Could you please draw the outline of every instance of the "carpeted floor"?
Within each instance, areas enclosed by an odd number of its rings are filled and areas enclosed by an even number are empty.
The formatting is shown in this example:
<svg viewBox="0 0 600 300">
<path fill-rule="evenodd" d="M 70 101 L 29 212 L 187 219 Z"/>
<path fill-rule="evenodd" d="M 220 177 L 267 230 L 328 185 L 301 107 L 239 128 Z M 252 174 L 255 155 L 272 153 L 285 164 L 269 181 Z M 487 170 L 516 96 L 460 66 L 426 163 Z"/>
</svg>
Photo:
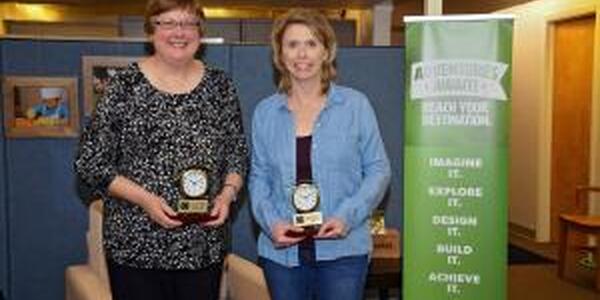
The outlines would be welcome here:
<svg viewBox="0 0 600 300">
<path fill-rule="evenodd" d="M 522 248 L 511 244 L 508 244 L 508 265 L 533 264 L 550 264 L 555 263 L 554 261 Z"/>
<path fill-rule="evenodd" d="M 554 259 L 547 258 L 529 250 L 522 246 L 518 246 L 511 244 L 508 247 L 508 278 L 507 295 L 508 300 L 600 300 L 600 292 L 594 291 L 589 282 L 584 282 L 575 279 L 561 280 L 557 277 L 556 263 Z M 389 299 L 401 300 L 400 292 L 397 288 L 389 291 Z M 367 291 L 366 300 L 378 300 L 379 296 L 376 290 Z"/>
<path fill-rule="evenodd" d="M 600 293 L 593 290 L 590 283 L 572 279 L 566 280 L 558 279 L 556 262 L 554 259 L 550 259 L 528 250 L 523 246 L 528 244 L 522 242 L 517 246 L 511 243 L 508 247 L 508 260 L 509 264 L 508 281 L 508 300 L 600 300 Z M 540 251 L 540 246 L 533 247 L 538 252 L 545 252 L 546 255 L 553 251 Z"/>
<path fill-rule="evenodd" d="M 508 300 L 600 300 L 600 292 L 596 292 L 589 286 L 583 287 L 580 283 L 576 283 L 571 280 L 560 280 L 557 276 L 556 264 L 522 264 L 518 265 L 510 265 L 508 275 Z"/>
</svg>

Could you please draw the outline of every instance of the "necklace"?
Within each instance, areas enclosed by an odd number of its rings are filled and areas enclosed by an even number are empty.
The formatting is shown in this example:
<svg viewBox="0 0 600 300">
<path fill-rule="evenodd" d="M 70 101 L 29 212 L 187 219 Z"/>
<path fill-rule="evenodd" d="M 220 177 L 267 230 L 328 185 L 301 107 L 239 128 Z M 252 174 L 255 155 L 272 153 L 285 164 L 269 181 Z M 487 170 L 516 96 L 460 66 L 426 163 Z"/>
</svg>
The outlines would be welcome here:
<svg viewBox="0 0 600 300">
<path fill-rule="evenodd" d="M 160 68 L 157 64 L 147 60 L 147 63 L 142 66 L 142 71 L 147 78 L 154 87 L 161 91 L 178 94 L 191 92 L 203 79 L 205 72 L 204 65 L 200 63 L 192 65 L 188 71 L 184 72 L 179 72 L 178 75 L 173 74 L 169 74 Z"/>
</svg>

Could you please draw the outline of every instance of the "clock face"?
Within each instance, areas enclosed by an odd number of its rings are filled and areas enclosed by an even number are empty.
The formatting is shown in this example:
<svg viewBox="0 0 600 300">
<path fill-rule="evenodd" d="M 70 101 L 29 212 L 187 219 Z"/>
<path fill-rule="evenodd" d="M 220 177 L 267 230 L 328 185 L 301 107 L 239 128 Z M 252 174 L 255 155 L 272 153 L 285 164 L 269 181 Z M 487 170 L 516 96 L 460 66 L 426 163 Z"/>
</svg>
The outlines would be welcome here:
<svg viewBox="0 0 600 300">
<path fill-rule="evenodd" d="M 316 186 L 311 184 L 300 184 L 295 189 L 292 197 L 293 205 L 298 211 L 305 212 L 311 211 L 317 208 L 319 200 L 319 192 Z"/>
<path fill-rule="evenodd" d="M 196 198 L 201 196 L 205 194 L 207 190 L 208 186 L 208 181 L 207 176 L 205 172 L 199 169 L 191 169 L 185 171 L 182 175 L 180 184 L 183 192 L 187 197 Z"/>
</svg>

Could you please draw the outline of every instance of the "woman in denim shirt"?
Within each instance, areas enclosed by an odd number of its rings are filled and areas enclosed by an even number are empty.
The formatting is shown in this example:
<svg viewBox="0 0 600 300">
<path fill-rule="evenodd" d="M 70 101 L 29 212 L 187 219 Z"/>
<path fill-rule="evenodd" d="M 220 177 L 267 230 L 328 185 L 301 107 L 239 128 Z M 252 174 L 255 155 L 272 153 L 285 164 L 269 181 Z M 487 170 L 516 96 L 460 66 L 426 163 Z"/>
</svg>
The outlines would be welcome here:
<svg viewBox="0 0 600 300">
<path fill-rule="evenodd" d="M 368 226 L 369 215 L 382 199 L 390 179 L 390 168 L 373 109 L 365 95 L 355 90 L 334 84 L 335 71 L 336 42 L 334 32 L 324 16 L 314 10 L 294 8 L 277 20 L 273 28 L 272 37 L 273 61 L 280 75 L 279 88 L 277 93 L 261 101 L 254 112 L 252 128 L 252 167 L 249 180 L 253 214 L 261 229 L 258 244 L 258 251 L 272 299 L 362 299 L 372 242 Z M 319 195 L 318 207 L 313 211 L 321 214 L 323 220 L 319 226 L 303 227 L 301 222 L 292 222 L 298 213 L 291 200 L 301 187 L 307 187 L 304 197 L 310 199 L 310 195 Z"/>
</svg>

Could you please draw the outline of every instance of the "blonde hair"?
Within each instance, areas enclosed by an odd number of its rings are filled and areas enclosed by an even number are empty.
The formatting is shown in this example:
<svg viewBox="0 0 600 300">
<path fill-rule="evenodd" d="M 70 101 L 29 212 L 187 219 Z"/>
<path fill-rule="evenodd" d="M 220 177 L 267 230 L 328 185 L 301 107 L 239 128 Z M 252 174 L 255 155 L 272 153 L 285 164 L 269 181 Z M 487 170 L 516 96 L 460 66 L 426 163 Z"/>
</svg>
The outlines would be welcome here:
<svg viewBox="0 0 600 300">
<path fill-rule="evenodd" d="M 201 37 L 204 35 L 204 22 L 205 16 L 199 1 L 195 0 L 150 0 L 147 2 L 144 20 L 144 30 L 146 34 L 150 35 L 154 33 L 155 31 L 154 17 L 168 11 L 175 9 L 181 9 L 189 12 L 198 17 L 200 23 L 198 30 Z"/>
<path fill-rule="evenodd" d="M 321 67 L 321 83 L 322 93 L 325 94 L 329 88 L 332 80 L 336 78 L 336 70 L 334 65 L 337 49 L 337 43 L 334 31 L 327 19 L 323 14 L 314 9 L 294 8 L 277 18 L 274 24 L 271 35 L 271 44 L 274 64 L 279 74 L 278 88 L 282 91 L 288 94 L 291 88 L 291 76 L 289 72 L 286 68 L 282 56 L 282 41 L 284 33 L 288 26 L 295 24 L 301 24 L 307 26 L 309 29 L 322 44 L 327 52 L 327 58 L 323 63 Z"/>
</svg>

